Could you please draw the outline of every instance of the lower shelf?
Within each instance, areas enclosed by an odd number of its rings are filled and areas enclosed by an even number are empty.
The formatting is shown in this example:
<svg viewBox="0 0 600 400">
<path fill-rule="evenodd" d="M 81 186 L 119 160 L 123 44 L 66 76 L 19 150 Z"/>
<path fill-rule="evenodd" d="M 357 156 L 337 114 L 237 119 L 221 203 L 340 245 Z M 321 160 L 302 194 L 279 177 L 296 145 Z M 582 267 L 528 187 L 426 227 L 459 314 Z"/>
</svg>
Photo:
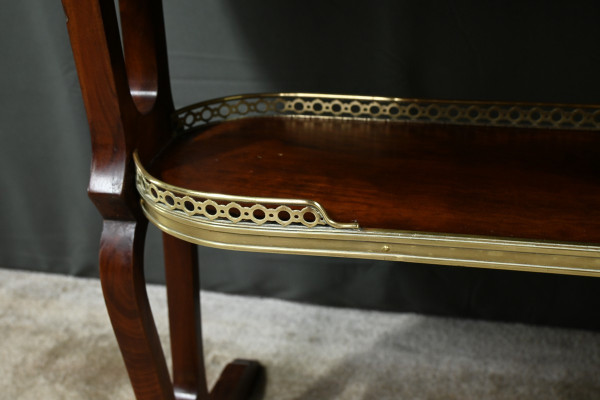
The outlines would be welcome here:
<svg viewBox="0 0 600 400">
<path fill-rule="evenodd" d="M 233 249 L 380 259 L 589 275 L 600 275 L 600 163 L 600 134 L 589 127 L 536 126 L 508 124 L 471 123 L 365 118 L 359 112 L 355 117 L 288 115 L 282 112 L 296 104 L 292 99 L 275 115 L 251 115 L 232 120 L 210 121 L 179 136 L 146 170 L 138 158 L 138 187 L 142 195 L 144 209 L 149 218 L 165 231 L 195 243 Z M 392 101 L 377 103 L 389 113 Z M 580 121 L 594 122 L 595 110 Z M 482 107 L 489 119 L 493 106 Z M 564 113 L 574 122 L 575 109 Z M 496 108 L 512 109 L 504 104 Z"/>
</svg>

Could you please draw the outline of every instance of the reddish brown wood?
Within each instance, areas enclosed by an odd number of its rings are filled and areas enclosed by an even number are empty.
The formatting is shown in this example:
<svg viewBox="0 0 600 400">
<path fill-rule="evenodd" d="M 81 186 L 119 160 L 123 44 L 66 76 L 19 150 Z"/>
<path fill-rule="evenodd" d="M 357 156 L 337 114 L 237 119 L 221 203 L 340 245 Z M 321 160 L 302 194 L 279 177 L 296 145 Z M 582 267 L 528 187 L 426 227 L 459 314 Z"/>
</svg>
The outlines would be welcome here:
<svg viewBox="0 0 600 400">
<path fill-rule="evenodd" d="M 82 2 L 77 0 L 64 0 L 63 5 L 89 123 L 93 150 L 91 177 L 88 192 L 98 209 L 105 218 L 134 220 L 140 214 L 136 191 L 133 184 L 134 172 L 131 157 L 133 150 L 137 148 L 144 159 L 149 159 L 162 147 L 169 137 L 169 115 L 172 109 L 162 23 L 149 28 L 147 20 L 158 21 L 163 18 L 160 1 L 125 0 L 121 2 L 123 21 L 128 23 L 123 32 L 128 60 L 126 70 L 113 1 L 99 0 Z M 148 46 L 138 46 L 142 33 L 153 42 Z M 147 68 L 140 60 L 147 60 L 152 67 Z M 128 83 L 133 83 L 133 97 Z M 141 105 L 141 113 L 136 104 Z M 138 18 L 133 18 L 139 12 Z"/>
<path fill-rule="evenodd" d="M 202 353 L 197 263 L 194 246 L 165 235 L 165 248 L 175 384 L 171 383 L 146 295 L 142 257 L 146 221 L 142 214 L 134 184 L 132 153 L 136 148 L 145 166 L 161 151 L 163 155 L 150 170 L 169 183 L 197 190 L 249 196 L 305 198 L 319 201 L 333 218 L 341 222 L 358 221 L 362 227 L 600 243 L 599 184 L 600 135 L 595 132 L 557 131 L 395 123 L 270 118 L 242 120 L 215 125 L 179 141 L 164 151 L 170 139 L 170 115 L 172 111 L 161 0 L 120 0 L 123 50 L 113 0 L 62 0 L 90 127 L 93 154 L 89 194 L 104 219 L 100 253 L 100 274 L 107 308 L 137 399 L 185 399 L 196 396 L 200 399 L 227 400 L 248 398 L 261 368 L 256 362 L 238 360 L 228 365 L 211 393 L 207 394 Z"/>
<path fill-rule="evenodd" d="M 137 195 L 134 186 L 134 173 L 131 157 L 134 148 L 140 148 L 146 159 L 157 150 L 167 139 L 168 115 L 171 109 L 168 83 L 156 73 L 152 80 L 163 85 L 159 95 L 157 91 L 153 109 L 140 113 L 132 99 L 122 53 L 114 3 L 106 0 L 81 2 L 74 0 L 64 0 L 63 4 L 92 137 L 92 168 L 88 193 L 105 220 L 99 262 L 103 290 L 110 317 L 137 399 L 173 399 L 173 390 L 146 296 L 142 264 L 143 244 L 146 223 L 141 214 Z M 121 7 L 127 9 L 143 2 L 146 14 L 154 13 L 156 18 L 160 17 L 160 2 L 125 1 Z M 155 65 L 161 65 L 161 74 L 166 74 L 166 54 L 154 53 Z M 127 56 L 132 58 L 149 56 L 148 51 L 143 49 L 137 54 L 130 50 Z M 129 68 L 129 80 L 144 76 L 134 68 Z M 125 37 L 134 36 L 136 31 L 135 26 L 123 33 Z M 154 37 L 161 38 L 162 24 L 154 29 Z"/>
<path fill-rule="evenodd" d="M 163 239 L 166 274 L 173 370 L 173 382 L 176 399 L 187 400 L 194 397 L 200 400 L 208 400 L 208 394 L 205 373 L 202 343 L 200 301 L 197 252 L 196 246 L 163 233 Z"/>
<path fill-rule="evenodd" d="M 143 269 L 143 248 L 147 223 L 145 221 L 138 223 L 126 221 L 109 221 L 104 221 L 100 250 L 100 274 L 106 305 L 127 369 L 137 399 L 174 399 L 170 378 L 147 298 Z"/>
<path fill-rule="evenodd" d="M 170 91 L 161 0 L 120 0 L 120 8 L 125 59 L 123 53 L 113 0 L 62 0 L 92 137 L 92 168 L 88 194 L 104 218 L 99 264 L 101 281 L 108 311 L 137 400 L 164 399 L 185 398 L 185 393 L 197 393 L 199 399 L 208 399 L 203 367 L 196 263 L 193 246 L 166 237 L 167 272 L 171 328 L 174 358 L 175 389 L 171 383 L 147 298 L 142 263 L 144 236 L 147 223 L 141 211 L 134 183 L 135 177 L 131 153 L 137 148 L 142 160 L 149 161 L 170 139 L 170 115 L 173 109 Z M 239 374 L 238 381 L 232 378 L 230 369 L 226 369 L 224 382 L 231 385 L 234 392 L 238 386 L 248 387 L 248 373 Z"/>
<path fill-rule="evenodd" d="M 244 400 L 249 398 L 254 391 L 256 382 L 263 368 L 256 361 L 242 360 L 235 360 L 228 364 L 222 373 L 210 394 L 210 400 Z"/>
<path fill-rule="evenodd" d="M 125 63 L 130 91 L 135 105 L 143 115 L 157 108 L 162 118 L 168 115 L 173 107 L 171 98 L 165 34 L 164 30 L 162 6 L 160 0 L 143 1 L 135 0 L 121 0 L 119 1 Z M 159 125 L 154 127 L 162 129 L 167 125 Z M 166 132 L 162 130 L 157 133 L 161 135 Z"/>
<path fill-rule="evenodd" d="M 195 190 L 236 195 L 311 199 L 320 202 L 332 218 L 339 222 L 358 221 L 361 227 L 579 242 L 600 243 L 600 134 L 592 131 L 567 131 L 402 123 L 292 119 L 271 117 L 231 121 L 212 126 L 199 133 L 190 135 L 173 144 L 153 166 L 150 172 L 169 183 Z"/>
</svg>

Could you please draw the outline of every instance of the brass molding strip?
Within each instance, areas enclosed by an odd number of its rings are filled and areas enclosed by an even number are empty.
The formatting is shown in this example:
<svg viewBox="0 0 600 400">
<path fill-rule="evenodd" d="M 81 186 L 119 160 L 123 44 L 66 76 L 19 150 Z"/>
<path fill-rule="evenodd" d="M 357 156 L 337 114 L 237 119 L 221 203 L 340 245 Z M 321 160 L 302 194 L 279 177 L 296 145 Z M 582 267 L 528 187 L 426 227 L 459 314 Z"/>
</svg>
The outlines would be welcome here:
<svg viewBox="0 0 600 400">
<path fill-rule="evenodd" d="M 136 186 L 142 198 L 148 202 L 171 212 L 184 214 L 194 219 L 235 223 L 244 223 L 267 226 L 272 224 L 285 227 L 297 225 L 307 228 L 313 228 L 319 226 L 325 226 L 338 229 L 358 229 L 358 223 L 339 223 L 329 218 L 323 207 L 317 201 L 297 199 L 283 199 L 237 196 L 194 191 L 170 185 L 155 178 L 148 173 L 141 164 L 136 150 L 133 155 L 136 168 Z"/>
<path fill-rule="evenodd" d="M 219 223 L 195 220 L 181 214 L 175 214 L 142 199 L 142 208 L 147 218 L 162 231 L 186 241 L 201 245 L 231 250 L 307 255 L 313 255 L 427 263 L 446 265 L 539 272 L 600 277 L 600 248 L 591 246 L 545 243 L 541 242 L 426 234 L 411 232 L 391 232 L 358 230 L 278 228 Z"/>
<path fill-rule="evenodd" d="M 374 259 L 438 264 L 591 276 L 600 276 L 600 247 L 580 244 L 557 243 L 528 240 L 515 240 L 487 237 L 396 231 L 360 229 L 356 223 L 339 223 L 331 220 L 323 208 L 316 202 L 308 200 L 257 198 L 216 194 L 188 190 L 167 184 L 151 176 L 142 166 L 136 151 L 134 157 L 137 172 L 136 183 L 141 196 L 141 204 L 146 217 L 155 225 L 168 234 L 196 244 L 232 250 Z"/>
<path fill-rule="evenodd" d="M 577 105 L 559 104 L 429 100 L 363 96 L 334 95 L 301 93 L 270 93 L 232 96 L 202 102 L 177 110 L 172 117 L 178 133 L 189 131 L 207 124 L 244 117 L 267 116 L 321 117 L 362 119 L 386 121 L 403 121 L 479 125 L 565 129 L 600 130 L 600 105 Z"/>
</svg>

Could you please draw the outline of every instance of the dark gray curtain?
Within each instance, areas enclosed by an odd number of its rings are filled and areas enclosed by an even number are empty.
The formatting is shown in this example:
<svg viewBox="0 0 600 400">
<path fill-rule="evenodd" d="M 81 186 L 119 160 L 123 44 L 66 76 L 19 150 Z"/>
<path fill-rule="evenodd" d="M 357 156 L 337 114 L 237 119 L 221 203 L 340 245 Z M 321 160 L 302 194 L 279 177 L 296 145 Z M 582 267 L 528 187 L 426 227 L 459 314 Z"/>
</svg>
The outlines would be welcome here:
<svg viewBox="0 0 600 400">
<path fill-rule="evenodd" d="M 529 0 L 493 2 L 471 1 L 306 1 L 164 0 L 173 91 L 176 107 L 204 99 L 246 92 L 279 91 L 306 91 L 411 97 L 598 103 L 600 60 L 600 3 L 593 1 L 550 2 Z M 0 38 L 3 59 L 0 64 L 0 130 L 3 140 L 0 149 L 0 267 L 92 276 L 97 276 L 97 252 L 101 220 L 86 195 L 91 146 L 60 0 L 29 0 L 3 3 L 0 9 Z M 600 279 L 339 259 L 239 253 L 200 248 L 202 287 L 226 292 L 273 296 L 332 305 L 408 311 L 598 328 L 600 321 L 590 317 L 600 304 Z M 155 283 L 163 280 L 159 232 L 150 229 L 146 255 L 147 277 Z"/>
</svg>

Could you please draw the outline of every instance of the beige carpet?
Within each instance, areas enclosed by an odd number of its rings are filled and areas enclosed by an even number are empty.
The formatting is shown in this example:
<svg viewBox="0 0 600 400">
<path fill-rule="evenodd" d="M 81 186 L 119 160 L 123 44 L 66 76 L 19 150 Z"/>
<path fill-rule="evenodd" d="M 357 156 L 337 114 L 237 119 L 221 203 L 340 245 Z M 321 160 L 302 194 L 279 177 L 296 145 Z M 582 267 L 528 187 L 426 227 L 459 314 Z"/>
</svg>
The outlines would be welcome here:
<svg viewBox="0 0 600 400">
<path fill-rule="evenodd" d="M 359 399 L 600 399 L 600 333 L 431 317 L 418 315 L 371 312 L 301 305 L 281 301 L 203 293 L 205 349 L 209 378 L 212 383 L 226 362 L 236 357 L 259 359 L 267 368 L 267 381 L 264 399 L 282 400 Z M 134 399 L 105 311 L 98 281 L 50 275 L 0 270 L 0 400 Z M 150 286 L 149 291 L 163 343 L 167 340 L 167 322 L 164 287 Z"/>
</svg>

